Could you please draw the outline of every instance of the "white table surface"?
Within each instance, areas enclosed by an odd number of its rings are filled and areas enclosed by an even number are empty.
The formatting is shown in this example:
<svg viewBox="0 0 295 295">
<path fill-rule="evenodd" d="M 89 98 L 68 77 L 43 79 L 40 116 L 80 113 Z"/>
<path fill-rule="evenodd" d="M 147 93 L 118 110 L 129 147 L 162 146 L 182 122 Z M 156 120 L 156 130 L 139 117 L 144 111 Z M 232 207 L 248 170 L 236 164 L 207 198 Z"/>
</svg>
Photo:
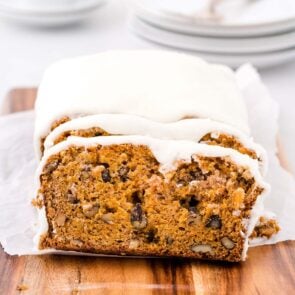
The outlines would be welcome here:
<svg viewBox="0 0 295 295">
<path fill-rule="evenodd" d="M 55 60 L 65 57 L 94 53 L 110 49 L 154 48 L 160 47 L 139 38 L 132 33 L 128 27 L 128 22 L 130 15 L 128 0 L 109 0 L 107 4 L 95 13 L 92 17 L 83 24 L 72 27 L 47 30 L 27 27 L 0 20 L 0 104 L 9 89 L 22 86 L 36 86 L 41 81 L 42 73 L 47 66 Z M 279 122 L 280 124 L 280 135 L 291 165 L 291 169 L 295 172 L 295 60 L 284 65 L 259 71 L 263 80 L 268 87 L 273 97 L 278 101 L 281 110 Z"/>
</svg>

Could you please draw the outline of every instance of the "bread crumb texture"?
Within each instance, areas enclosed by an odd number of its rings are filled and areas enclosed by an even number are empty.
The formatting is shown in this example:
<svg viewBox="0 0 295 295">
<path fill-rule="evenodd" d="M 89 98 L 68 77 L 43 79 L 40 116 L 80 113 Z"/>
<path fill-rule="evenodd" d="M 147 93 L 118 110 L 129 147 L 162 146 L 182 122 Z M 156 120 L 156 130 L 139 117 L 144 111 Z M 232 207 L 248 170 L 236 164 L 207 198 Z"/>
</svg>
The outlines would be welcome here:
<svg viewBox="0 0 295 295">
<path fill-rule="evenodd" d="M 245 219 L 249 219 L 252 207 L 263 190 L 256 183 L 249 170 L 238 166 L 228 158 L 198 156 L 192 154 L 192 162 L 177 162 L 175 170 L 165 174 L 160 172 L 160 165 L 148 147 L 143 145 L 118 144 L 106 146 L 82 147 L 71 146 L 49 158 L 40 177 L 39 199 L 42 195 L 42 203 L 45 207 L 49 228 L 48 232 L 41 238 L 40 249 L 52 248 L 62 250 L 69 250 L 102 254 L 193 257 L 197 258 L 234 261 L 241 261 L 245 239 Z M 35 203 L 40 204 L 40 199 Z"/>
</svg>

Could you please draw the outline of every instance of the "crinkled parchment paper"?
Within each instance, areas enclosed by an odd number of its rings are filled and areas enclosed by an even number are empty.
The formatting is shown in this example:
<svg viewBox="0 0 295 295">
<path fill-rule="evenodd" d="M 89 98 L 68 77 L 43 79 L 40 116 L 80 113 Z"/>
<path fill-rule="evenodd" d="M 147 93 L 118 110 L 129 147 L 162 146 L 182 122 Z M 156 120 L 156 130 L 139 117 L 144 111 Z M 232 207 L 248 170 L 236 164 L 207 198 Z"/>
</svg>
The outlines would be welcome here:
<svg viewBox="0 0 295 295">
<path fill-rule="evenodd" d="M 36 211 L 31 205 L 31 200 L 34 196 L 34 174 L 37 164 L 33 148 L 34 113 L 30 111 L 0 117 L 0 241 L 6 252 L 10 254 L 40 254 L 34 247 L 33 238 L 36 229 L 37 217 Z M 266 196 L 265 207 L 266 212 L 271 212 L 275 214 L 281 227 L 281 231 L 275 236 L 269 240 L 259 239 L 252 241 L 252 245 L 272 244 L 281 241 L 295 239 L 295 182 L 293 177 L 281 167 L 276 155 L 277 151 L 276 139 L 278 128 L 277 122 L 278 114 L 278 106 L 270 97 L 269 93 L 256 72 L 250 65 L 244 65 L 238 70 L 236 75 L 240 87 L 243 92 L 249 112 L 249 121 L 255 141 L 263 145 L 267 149 L 269 160 L 269 168 L 266 179 L 271 185 L 272 189 L 270 195 Z"/>
</svg>

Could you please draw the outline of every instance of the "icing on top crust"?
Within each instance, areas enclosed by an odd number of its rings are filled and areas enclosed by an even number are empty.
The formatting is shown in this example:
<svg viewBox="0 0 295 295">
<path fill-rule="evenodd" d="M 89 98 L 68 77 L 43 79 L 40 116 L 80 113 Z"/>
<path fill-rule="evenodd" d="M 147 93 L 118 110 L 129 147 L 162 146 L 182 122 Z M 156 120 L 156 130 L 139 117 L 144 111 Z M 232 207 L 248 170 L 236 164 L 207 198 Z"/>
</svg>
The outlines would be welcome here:
<svg viewBox="0 0 295 295">
<path fill-rule="evenodd" d="M 45 150 L 50 148 L 55 144 L 55 140 L 64 132 L 72 130 L 81 130 L 93 127 L 99 127 L 111 134 L 124 135 L 144 135 L 162 139 L 191 140 L 197 142 L 205 135 L 209 133 L 233 135 L 235 137 L 246 147 L 254 150 L 259 158 L 262 160 L 261 167 L 262 174 L 265 174 L 267 167 L 267 159 L 265 150 L 259 145 L 254 142 L 252 138 L 235 128 L 229 125 L 214 121 L 210 119 L 188 119 L 170 123 L 164 123 L 152 121 L 138 116 L 122 114 L 99 114 L 73 119 L 60 125 L 53 130 L 46 138 L 44 145 Z M 38 139 L 35 143 L 35 147 L 41 159 L 40 142 Z"/>
<path fill-rule="evenodd" d="M 35 136 L 39 138 L 48 134 L 52 123 L 61 117 L 66 115 L 71 116 L 108 113 L 109 114 L 121 113 L 141 116 L 159 122 L 172 122 L 187 118 L 208 118 L 231 125 L 248 134 L 247 112 L 243 99 L 236 83 L 233 71 L 227 67 L 220 65 L 210 64 L 199 58 L 179 53 L 155 50 L 125 50 L 121 51 L 110 51 L 91 56 L 81 57 L 59 61 L 49 67 L 45 73 L 40 87 L 36 104 L 36 123 Z"/>
</svg>

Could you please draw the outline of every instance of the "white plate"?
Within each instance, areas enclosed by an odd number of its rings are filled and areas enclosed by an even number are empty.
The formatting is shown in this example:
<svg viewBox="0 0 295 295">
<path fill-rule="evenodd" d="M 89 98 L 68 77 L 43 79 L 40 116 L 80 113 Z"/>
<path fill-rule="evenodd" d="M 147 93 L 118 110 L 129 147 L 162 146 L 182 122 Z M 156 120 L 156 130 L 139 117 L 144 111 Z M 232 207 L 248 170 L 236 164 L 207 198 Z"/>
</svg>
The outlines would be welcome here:
<svg viewBox="0 0 295 295">
<path fill-rule="evenodd" d="M 179 49 L 183 49 L 191 53 L 195 54 L 208 60 L 212 62 L 226 64 L 230 66 L 235 68 L 241 65 L 241 64 L 249 62 L 259 68 L 263 68 L 272 66 L 287 62 L 287 61 L 294 60 L 295 62 L 295 48 L 266 52 L 246 54 L 248 53 L 239 53 L 235 54 L 231 53 L 221 53 L 212 52 L 212 53 L 184 48 L 183 44 L 177 44 L 180 46 L 175 46 L 175 42 L 176 38 L 174 33 L 174 39 L 165 39 L 162 34 L 161 36 L 157 35 L 156 38 L 154 33 L 146 34 L 151 32 L 143 29 L 142 31 L 142 26 L 138 26 L 135 24 L 139 22 L 133 20 L 131 23 L 131 30 L 135 32 L 138 35 L 149 41 L 155 42 L 160 45 L 163 45 Z"/>
<path fill-rule="evenodd" d="M 10 1 L 4 0 L 0 0 L 0 6 L 4 9 L 11 9 L 20 11 L 23 13 L 36 13 L 41 14 L 46 13 L 44 14 L 53 13 L 64 13 L 76 11 L 87 8 L 94 7 L 97 5 L 98 0 L 8 0 Z"/>
<path fill-rule="evenodd" d="M 135 17 L 131 22 L 137 33 L 153 41 L 166 45 L 188 50 L 194 50 L 215 53 L 233 53 L 244 54 L 266 52 L 292 48 L 295 47 L 295 30 L 290 32 L 282 33 L 284 34 L 270 36 L 249 38 L 232 38 L 210 37 L 182 34 L 162 29 Z"/>
<path fill-rule="evenodd" d="M 68 7 L 60 8 L 44 9 L 40 7 L 29 8 L 25 8 L 0 4 L 0 16 L 7 19 L 24 24 L 50 27 L 61 26 L 70 24 L 75 23 L 84 19 L 87 17 L 103 4 L 107 1 L 105 0 L 94 0 L 92 1 L 87 1 L 84 6 L 81 4 Z"/>
<path fill-rule="evenodd" d="M 136 15 L 149 22 L 166 29 L 191 34 L 214 36 L 256 36 L 265 35 L 288 31 L 295 28 L 295 0 L 256 0 L 248 1 L 256 6 L 251 6 L 247 9 L 240 5 L 239 9 L 233 9 L 230 7 L 224 7 L 224 19 L 218 21 L 202 16 L 198 8 L 204 0 L 194 1 L 196 0 L 187 0 L 184 2 L 180 0 L 136 0 L 134 6 L 134 11 Z M 223 2 L 228 6 L 235 6 L 235 3 L 242 3 L 247 1 L 235 0 L 230 1 L 226 0 Z M 284 6 L 287 1 L 288 6 Z M 194 11 L 193 5 L 196 7 Z"/>
</svg>

